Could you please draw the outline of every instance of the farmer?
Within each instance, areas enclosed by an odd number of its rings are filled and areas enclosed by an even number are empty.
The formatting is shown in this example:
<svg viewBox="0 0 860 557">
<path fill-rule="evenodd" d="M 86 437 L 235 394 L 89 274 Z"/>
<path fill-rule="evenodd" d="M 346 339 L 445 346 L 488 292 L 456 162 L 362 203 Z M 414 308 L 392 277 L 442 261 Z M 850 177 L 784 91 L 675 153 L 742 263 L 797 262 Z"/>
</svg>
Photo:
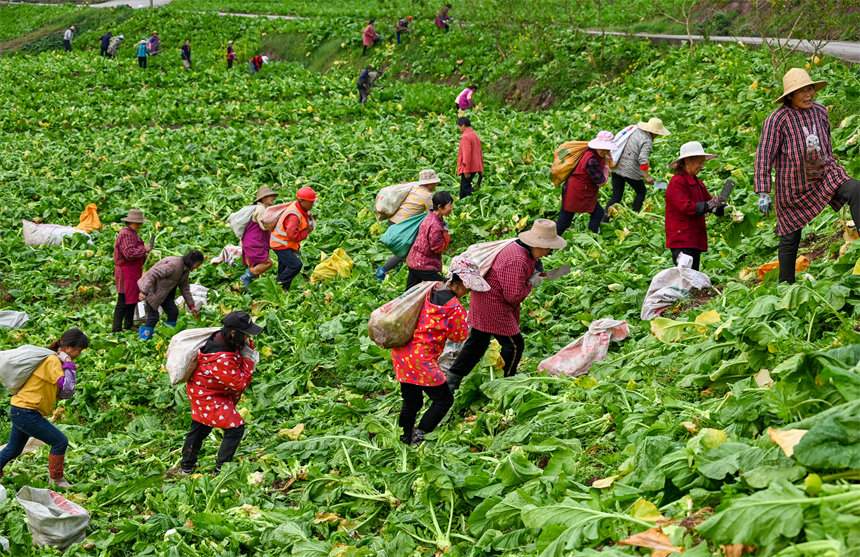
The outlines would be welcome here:
<svg viewBox="0 0 860 557">
<path fill-rule="evenodd" d="M 243 264 L 247 265 L 248 269 L 241 279 L 248 291 L 253 280 L 271 268 L 274 263 L 270 256 L 270 240 L 271 234 L 263 223 L 262 218 L 267 208 L 273 205 L 274 201 L 278 194 L 267 186 L 263 186 L 258 189 L 255 202 L 256 208 L 244 232 L 241 240 Z"/>
<path fill-rule="evenodd" d="M 357 80 L 357 86 L 359 93 L 359 100 L 360 104 L 366 103 L 372 85 L 371 80 L 371 73 L 374 69 L 372 65 L 367 65 L 360 73 Z"/>
<path fill-rule="evenodd" d="M 231 461 L 244 434 L 245 422 L 236 408 L 243 391 L 249 386 L 254 372 L 255 362 L 243 354 L 245 348 L 253 349 L 254 344 L 250 337 L 259 334 L 263 328 L 252 322 L 251 317 L 245 311 L 233 311 L 222 319 L 223 328 L 212 335 L 198 352 L 198 363 L 186 385 L 186 392 L 191 405 L 192 424 L 183 446 L 180 466 L 168 472 L 167 476 L 186 476 L 194 471 L 201 445 L 213 428 L 221 428 L 225 432 L 217 455 L 214 473 L 219 473 L 224 463 Z"/>
<path fill-rule="evenodd" d="M 699 270 L 701 254 L 707 251 L 707 232 L 705 219 L 706 213 L 713 213 L 719 216 L 723 216 L 726 206 L 720 196 L 712 197 L 701 180 L 697 177 L 707 160 L 715 159 L 716 155 L 705 153 L 700 142 L 688 142 L 681 146 L 679 157 L 669 165 L 676 172 L 668 184 L 665 199 L 665 222 L 666 246 L 671 251 L 673 263 L 677 264 L 679 255 L 683 253 L 693 258 L 692 269 Z"/>
<path fill-rule="evenodd" d="M 473 99 L 473 95 L 477 88 L 476 85 L 471 84 L 459 93 L 455 100 L 455 108 L 459 110 L 467 110 L 475 107 Z"/>
<path fill-rule="evenodd" d="M 441 254 L 446 250 L 450 242 L 450 235 L 444 217 L 449 215 L 453 209 L 453 197 L 447 191 L 435 192 L 432 198 L 433 208 L 419 226 L 417 237 L 408 254 L 406 260 L 409 272 L 407 278 L 406 290 L 423 281 L 431 281 L 442 280 L 443 276 L 441 272 L 443 267 Z"/>
<path fill-rule="evenodd" d="M 76 29 L 74 25 L 71 25 L 64 33 L 63 38 L 63 42 L 65 51 L 69 52 L 72 50 L 71 43 L 74 37 L 74 32 Z"/>
<path fill-rule="evenodd" d="M 398 423 L 404 432 L 400 438 L 403 443 L 417 445 L 423 442 L 425 434 L 434 430 L 452 406 L 454 399 L 452 392 L 446 384 L 446 378 L 437 361 L 447 341 L 462 342 L 468 337 L 467 315 L 458 299 L 471 291 L 485 292 L 491 288 L 480 275 L 478 266 L 468 258 L 458 256 L 451 261 L 446 282 L 435 287 L 427 293 L 412 339 L 405 346 L 392 349 L 392 361 L 397 379 L 400 383 L 403 402 Z M 423 405 L 423 393 L 427 394 L 432 403 L 416 428 L 415 424 L 418 412 Z"/>
<path fill-rule="evenodd" d="M 190 71 L 192 68 L 191 59 L 191 55 L 190 40 L 186 40 L 181 49 L 181 58 L 183 66 L 186 71 Z"/>
<path fill-rule="evenodd" d="M 440 11 L 435 20 L 435 25 L 440 29 L 444 28 L 446 33 L 450 32 L 449 31 L 449 23 L 447 23 L 453 19 L 448 15 L 449 11 L 453 6 L 450 4 L 446 4 Z"/>
<path fill-rule="evenodd" d="M 562 188 L 562 205 L 556 225 L 558 235 L 561 236 L 570 226 L 575 213 L 590 213 L 588 229 L 597 234 L 604 215 L 604 211 L 598 200 L 599 188 L 608 181 L 609 171 L 610 151 L 616 147 L 613 141 L 614 135 L 607 131 L 600 131 L 595 138 L 588 143 L 588 148 L 582 156 Z"/>
<path fill-rule="evenodd" d="M 118 50 L 121 44 L 124 39 L 124 35 L 119 35 L 111 38 L 109 44 L 107 54 L 109 58 L 116 58 L 118 54 Z"/>
<path fill-rule="evenodd" d="M 104 57 L 108 56 L 108 50 L 112 36 L 112 32 L 108 32 L 100 37 L 100 56 Z"/>
<path fill-rule="evenodd" d="M 381 39 L 381 37 L 375 30 L 373 26 L 375 19 L 370 19 L 368 24 L 364 30 L 363 35 L 363 51 L 362 56 L 366 56 L 368 46 L 372 46 L 377 40 Z"/>
<path fill-rule="evenodd" d="M 433 193 L 440 180 L 433 169 L 425 169 L 420 172 L 418 182 L 412 187 L 397 211 L 389 218 L 389 226 L 420 214 L 434 210 L 432 201 Z M 392 255 L 383 266 L 377 268 L 376 275 L 376 280 L 383 281 L 387 273 L 402 263 L 403 259 L 396 255 Z"/>
<path fill-rule="evenodd" d="M 402 18 L 398 20 L 394 27 L 396 38 L 396 44 L 401 44 L 401 34 L 406 33 L 410 33 L 408 26 L 413 19 L 411 15 L 406 18 Z"/>
<path fill-rule="evenodd" d="M 197 319 L 200 311 L 196 307 L 190 290 L 189 277 L 191 271 L 197 269 L 205 260 L 201 252 L 194 250 L 181 257 L 177 256 L 170 256 L 162 259 L 146 272 L 138 282 L 140 302 L 145 300 L 146 319 L 145 326 L 140 328 L 139 339 L 146 340 L 151 338 L 155 327 L 159 320 L 159 306 L 164 310 L 166 318 L 165 324 L 175 328 L 178 316 L 178 309 L 174 300 L 178 287 L 188 308 Z"/>
<path fill-rule="evenodd" d="M 459 117 L 456 122 L 458 128 L 462 134 L 459 143 L 457 163 L 457 173 L 461 178 L 459 196 L 460 200 L 470 196 L 475 190 L 472 185 L 475 174 L 482 175 L 483 171 L 483 157 L 481 140 L 472 128 L 469 117 Z"/>
<path fill-rule="evenodd" d="M 310 212 L 317 199 L 317 195 L 311 187 L 306 186 L 299 189 L 297 193 L 297 200 L 288 205 L 281 214 L 270 238 L 270 247 L 274 250 L 278 260 L 278 275 L 276 280 L 282 287 L 285 292 L 289 291 L 292 280 L 298 275 L 303 266 L 301 259 L 300 244 L 315 227 L 315 220 Z"/>
<path fill-rule="evenodd" d="M 655 180 L 649 174 L 649 159 L 654 139 L 659 136 L 667 136 L 671 134 L 665 127 L 661 119 L 655 117 L 646 122 L 638 122 L 636 128 L 630 135 L 612 172 L 612 193 L 606 207 L 607 214 L 604 218 L 604 222 L 608 221 L 608 216 L 610 207 L 622 201 L 626 184 L 631 186 L 635 194 L 632 209 L 637 212 L 641 210 L 646 194 L 646 187 L 644 183 L 653 184 Z"/>
<path fill-rule="evenodd" d="M 68 440 L 64 434 L 45 418 L 53 412 L 57 399 L 68 399 L 74 395 L 76 382 L 76 366 L 73 361 L 88 347 L 88 338 L 80 329 L 72 328 L 63 333 L 60 339 L 50 345 L 49 350 L 56 351 L 56 355 L 49 355 L 37 366 L 29 378 L 11 400 L 10 418 L 12 426 L 9 441 L 0 453 L 0 478 L 6 464 L 21 454 L 30 437 L 38 439 L 51 446 L 48 466 L 51 485 L 70 489 L 71 485 L 64 477 L 64 463 Z"/>
<path fill-rule="evenodd" d="M 267 64 L 269 62 L 269 58 L 266 56 L 262 56 L 258 55 L 253 57 L 249 61 L 249 66 L 251 71 L 251 75 L 255 74 L 261 70 L 263 64 Z"/>
<path fill-rule="evenodd" d="M 150 222 L 144 219 L 142 211 L 138 209 L 131 209 L 126 217 L 120 219 L 127 224 L 121 229 L 116 238 L 113 258 L 115 266 L 115 284 L 118 296 L 113 318 L 112 332 L 117 333 L 123 330 L 131 330 L 133 325 L 134 311 L 139 298 L 138 280 L 142 277 L 142 270 L 148 253 L 152 250 L 152 246 L 145 244 L 138 235 L 143 223 Z"/>
<path fill-rule="evenodd" d="M 150 55 L 150 51 L 145 40 L 141 40 L 138 44 L 137 49 L 137 57 L 140 68 L 147 68 L 147 56 Z"/>
<path fill-rule="evenodd" d="M 775 168 L 774 198 L 777 220 L 775 234 L 780 237 L 778 250 L 779 282 L 795 283 L 795 264 L 803 227 L 807 224 L 829 204 L 835 211 L 847 203 L 855 223 L 860 223 L 860 181 L 849 176 L 846 171 L 833 157 L 828 112 L 824 105 L 815 102 L 815 93 L 827 85 L 825 81 L 813 81 L 805 70 L 793 67 L 783 77 L 783 95 L 775 101 L 783 103 L 765 120 L 755 158 L 754 191 L 759 194 L 759 210 L 767 216 L 774 204 L 770 197 L 772 172 Z"/>
<path fill-rule="evenodd" d="M 160 54 L 161 39 L 156 31 L 153 31 L 152 35 L 147 41 L 147 46 L 151 55 L 154 56 Z"/>
<path fill-rule="evenodd" d="M 234 41 L 230 40 L 228 43 L 226 51 L 227 68 L 230 69 L 233 67 L 234 60 L 236 59 L 236 55 L 233 47 Z"/>
<path fill-rule="evenodd" d="M 486 292 L 473 292 L 471 296 L 468 322 L 472 330 L 461 351 L 453 363 L 447 375 L 449 386 L 453 392 L 458 388 L 464 376 L 470 373 L 483 356 L 493 336 L 500 343 L 505 377 L 514 376 L 524 348 L 524 340 L 520 330 L 520 305 L 530 292 L 543 281 L 541 258 L 547 255 L 554 249 L 560 249 L 566 247 L 566 241 L 556 233 L 554 223 L 547 219 L 537 219 L 530 230 L 519 234 L 519 239 L 504 247 L 498 254 L 484 277 L 491 288 Z"/>
</svg>

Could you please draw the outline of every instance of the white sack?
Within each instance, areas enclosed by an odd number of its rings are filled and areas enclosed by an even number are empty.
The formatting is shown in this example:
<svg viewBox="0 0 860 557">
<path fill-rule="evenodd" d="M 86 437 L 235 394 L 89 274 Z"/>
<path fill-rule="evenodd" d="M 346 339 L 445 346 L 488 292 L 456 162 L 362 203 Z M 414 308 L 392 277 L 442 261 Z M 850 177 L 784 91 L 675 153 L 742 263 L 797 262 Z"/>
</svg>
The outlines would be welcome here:
<svg viewBox="0 0 860 557">
<path fill-rule="evenodd" d="M 677 300 L 689 297 L 692 291 L 711 287 L 712 283 L 707 275 L 701 272 L 691 269 L 692 261 L 691 257 L 683 253 L 678 256 L 678 266 L 664 270 L 654 276 L 644 299 L 640 317 L 643 320 L 651 320 L 668 307 L 674 304 Z"/>
<path fill-rule="evenodd" d="M 388 349 L 406 345 L 413 337 L 422 308 L 428 292 L 440 282 L 426 281 L 414 286 L 398 297 L 381 306 L 372 312 L 368 325 L 369 336 L 379 347 Z"/>
<path fill-rule="evenodd" d="M 226 245 L 218 256 L 211 260 L 211 264 L 216 264 L 225 263 L 228 265 L 235 265 L 237 260 L 241 261 L 243 253 L 241 246 L 231 245 Z"/>
<path fill-rule="evenodd" d="M 88 234 L 79 229 L 72 227 L 57 225 L 35 223 L 27 220 L 22 220 L 23 235 L 25 244 L 30 246 L 53 245 L 62 245 L 63 238 L 76 234 L 82 234 L 87 237 L 89 245 L 93 243 Z"/>
<path fill-rule="evenodd" d="M 30 345 L 23 345 L 17 348 L 0 352 L 0 381 L 9 392 L 14 395 L 20 390 L 41 362 L 50 355 L 57 355 L 55 351 L 42 347 Z"/>
<path fill-rule="evenodd" d="M 244 234 L 246 228 L 250 222 L 257 207 L 256 203 L 244 207 L 233 213 L 228 216 L 227 221 L 230 227 L 239 240 L 241 240 Z"/>
<path fill-rule="evenodd" d="M 63 549 L 84 540 L 90 519 L 89 513 L 81 506 L 64 498 L 60 494 L 48 489 L 39 489 L 28 486 L 24 486 L 17 492 L 16 499 L 24 508 L 28 519 L 28 527 L 32 537 L 34 546 L 53 546 Z"/>
<path fill-rule="evenodd" d="M 553 375 L 563 374 L 574 377 L 586 374 L 594 362 L 603 360 L 608 353 L 610 341 L 619 341 L 629 337 L 629 329 L 626 321 L 620 321 L 609 318 L 594 320 L 590 325 L 586 334 L 566 346 L 555 355 L 540 362 L 538 366 L 538 371 L 546 371 Z"/>
<path fill-rule="evenodd" d="M 501 250 L 517 239 L 515 237 L 510 239 L 506 239 L 475 244 L 472 245 L 459 256 L 467 257 L 477 264 L 482 276 L 486 275 Z"/>
<path fill-rule="evenodd" d="M 384 187 L 379 191 L 375 200 L 374 210 L 376 215 L 377 220 L 384 220 L 389 218 L 395 214 L 399 209 L 411 190 L 413 186 L 417 185 L 417 181 Z"/>
<path fill-rule="evenodd" d="M 198 361 L 198 352 L 213 333 L 219 331 L 222 327 L 211 327 L 209 328 L 187 329 L 175 334 L 171 339 L 167 350 L 165 368 L 169 375 L 172 385 L 185 383 L 196 368 Z"/>
<path fill-rule="evenodd" d="M 29 315 L 24 312 L 9 310 L 0 311 L 0 327 L 12 329 L 19 329 L 24 326 L 29 319 Z"/>
</svg>

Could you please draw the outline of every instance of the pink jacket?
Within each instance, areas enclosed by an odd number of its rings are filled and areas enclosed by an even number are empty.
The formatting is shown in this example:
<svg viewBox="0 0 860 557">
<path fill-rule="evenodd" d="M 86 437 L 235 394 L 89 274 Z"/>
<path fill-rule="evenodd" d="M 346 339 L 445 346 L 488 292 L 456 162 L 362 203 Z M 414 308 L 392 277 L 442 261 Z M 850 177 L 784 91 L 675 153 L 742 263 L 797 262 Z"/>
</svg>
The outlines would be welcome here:
<svg viewBox="0 0 860 557">
<path fill-rule="evenodd" d="M 363 45 L 368 46 L 373 45 L 373 41 L 377 39 L 378 35 L 374 28 L 372 24 L 369 24 L 365 29 L 363 35 Z"/>
</svg>

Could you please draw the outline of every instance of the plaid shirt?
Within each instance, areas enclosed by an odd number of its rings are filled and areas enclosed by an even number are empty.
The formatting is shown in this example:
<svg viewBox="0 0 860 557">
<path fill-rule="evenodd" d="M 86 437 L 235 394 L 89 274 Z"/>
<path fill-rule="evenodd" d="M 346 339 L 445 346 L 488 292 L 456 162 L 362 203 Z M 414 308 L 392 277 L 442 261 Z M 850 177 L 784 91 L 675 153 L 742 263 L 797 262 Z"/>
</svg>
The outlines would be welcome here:
<svg viewBox="0 0 860 557">
<path fill-rule="evenodd" d="M 393 224 L 398 223 L 406 219 L 432 210 L 432 200 L 433 192 L 423 185 L 414 185 L 411 189 L 402 203 L 399 209 L 390 217 L 389 221 Z"/>
<path fill-rule="evenodd" d="M 508 336 L 520 333 L 520 305 L 533 289 L 529 280 L 535 270 L 537 263 L 530 251 L 518 242 L 512 242 L 500 251 L 484 278 L 491 287 L 487 292 L 472 291 L 470 300 L 469 325 L 482 332 Z"/>
<path fill-rule="evenodd" d="M 450 242 L 450 236 L 447 230 L 447 225 L 440 215 L 434 212 L 430 212 L 420 225 L 416 239 L 406 258 L 408 268 L 427 271 L 433 270 L 441 272 L 443 267 L 441 254 L 446 250 Z"/>
<path fill-rule="evenodd" d="M 799 110 L 784 105 L 777 109 L 765 120 L 755 159 L 754 189 L 756 193 L 769 193 L 771 189 L 771 172 L 776 169 L 774 200 L 777 218 L 776 235 L 782 236 L 798 230 L 811 221 L 828 204 L 837 211 L 844 203 L 833 198 L 838 187 L 849 179 L 845 169 L 836 162 L 833 157 L 827 108 L 815 102 L 810 109 Z M 817 136 L 819 149 L 816 156 L 809 157 L 807 142 L 816 142 L 809 134 Z"/>
</svg>

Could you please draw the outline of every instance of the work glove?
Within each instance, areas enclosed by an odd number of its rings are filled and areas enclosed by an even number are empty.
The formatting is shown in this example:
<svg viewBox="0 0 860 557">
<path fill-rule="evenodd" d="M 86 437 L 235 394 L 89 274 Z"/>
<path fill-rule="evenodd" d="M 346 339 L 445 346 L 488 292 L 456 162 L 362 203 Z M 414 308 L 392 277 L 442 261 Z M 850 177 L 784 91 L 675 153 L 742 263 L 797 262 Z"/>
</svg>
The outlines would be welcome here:
<svg viewBox="0 0 860 557">
<path fill-rule="evenodd" d="M 716 209 L 723 205 L 724 201 L 720 195 L 713 197 L 707 201 L 707 211 L 712 213 L 716 211 Z"/>
<path fill-rule="evenodd" d="M 546 276 L 541 276 L 541 274 L 536 270 L 530 278 L 529 281 L 533 288 L 535 288 L 541 284 L 545 280 Z"/>
<path fill-rule="evenodd" d="M 312 218 L 314 217 L 310 217 L 308 221 L 308 223 L 307 227 L 309 232 L 311 232 L 314 230 L 315 226 L 315 220 Z"/>
<path fill-rule="evenodd" d="M 772 201 L 770 195 L 766 193 L 759 193 L 759 199 L 758 203 L 759 211 L 766 217 L 767 217 L 772 208 Z"/>
</svg>

